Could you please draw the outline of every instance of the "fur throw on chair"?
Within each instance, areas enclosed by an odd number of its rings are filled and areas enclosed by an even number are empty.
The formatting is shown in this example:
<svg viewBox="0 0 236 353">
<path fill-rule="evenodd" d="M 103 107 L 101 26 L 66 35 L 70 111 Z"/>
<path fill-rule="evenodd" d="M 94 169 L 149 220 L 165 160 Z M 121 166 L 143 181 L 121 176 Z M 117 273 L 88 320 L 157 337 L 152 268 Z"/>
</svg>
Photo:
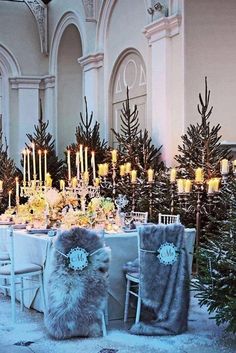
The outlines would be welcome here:
<svg viewBox="0 0 236 353">
<path fill-rule="evenodd" d="M 50 335 L 57 339 L 65 339 L 78 336 L 85 337 L 96 337 L 102 335 L 102 316 L 106 307 L 108 284 L 108 272 L 110 257 L 110 249 L 103 246 L 103 241 L 95 232 L 76 227 L 60 234 L 54 245 L 55 249 L 48 283 L 46 287 L 48 298 L 48 303 L 45 315 L 45 325 Z M 78 247 L 84 249 L 92 256 L 88 256 L 88 266 L 81 270 L 74 270 L 69 267 L 69 260 L 63 254 L 67 254 L 73 249 Z"/>
<path fill-rule="evenodd" d="M 187 326 L 189 303 L 189 279 L 187 255 L 184 242 L 184 227 L 180 224 L 160 225 L 140 227 L 139 231 L 140 247 L 140 292 L 142 303 L 154 312 L 154 320 L 146 322 L 141 321 L 131 327 L 131 333 L 141 335 L 164 335 L 179 334 L 187 330 Z M 157 257 L 160 246 L 165 243 L 173 243 L 177 250 L 177 260 L 172 264 L 166 264 Z"/>
</svg>

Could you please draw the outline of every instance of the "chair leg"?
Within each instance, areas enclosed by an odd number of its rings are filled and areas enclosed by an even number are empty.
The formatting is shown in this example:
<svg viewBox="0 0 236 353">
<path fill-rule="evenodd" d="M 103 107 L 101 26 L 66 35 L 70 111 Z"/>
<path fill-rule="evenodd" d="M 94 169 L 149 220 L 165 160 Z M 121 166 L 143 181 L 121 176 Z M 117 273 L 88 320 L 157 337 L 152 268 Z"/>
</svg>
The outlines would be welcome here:
<svg viewBox="0 0 236 353">
<path fill-rule="evenodd" d="M 104 312 L 102 312 L 102 330 L 103 336 L 104 338 L 107 334 L 106 325 Z"/>
<path fill-rule="evenodd" d="M 43 307 L 43 312 L 45 313 L 46 308 L 45 297 L 44 285 L 43 280 L 43 275 L 41 274 L 39 275 L 40 291 L 41 299 Z"/>
<path fill-rule="evenodd" d="M 130 284 L 130 280 L 128 278 L 127 281 L 126 292 L 125 303 L 124 318 L 124 322 L 127 322 L 128 316 L 129 299 Z"/>
<path fill-rule="evenodd" d="M 24 309 L 24 288 L 23 277 L 21 277 L 20 280 L 20 308 L 22 312 Z"/>
<path fill-rule="evenodd" d="M 15 323 L 16 319 L 16 310 L 15 301 L 16 297 L 15 299 L 16 293 L 15 282 L 15 278 L 13 278 L 15 277 L 11 278 L 11 285 L 10 289 L 11 301 L 12 319 L 12 323 Z"/>
<path fill-rule="evenodd" d="M 141 301 L 140 292 L 140 288 L 138 291 L 138 298 L 137 303 L 136 314 L 135 323 L 138 323 L 140 319 L 141 307 Z"/>
</svg>

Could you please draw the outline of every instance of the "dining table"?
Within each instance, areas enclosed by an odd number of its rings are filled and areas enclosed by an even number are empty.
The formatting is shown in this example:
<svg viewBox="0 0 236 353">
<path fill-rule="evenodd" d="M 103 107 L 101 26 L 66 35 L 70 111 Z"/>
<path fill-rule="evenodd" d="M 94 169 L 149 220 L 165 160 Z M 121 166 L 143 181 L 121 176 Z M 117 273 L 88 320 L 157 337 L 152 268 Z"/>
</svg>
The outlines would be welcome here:
<svg viewBox="0 0 236 353">
<path fill-rule="evenodd" d="M 138 257 L 138 234 L 136 230 L 127 230 L 127 231 L 104 233 L 104 241 L 106 246 L 110 247 L 111 251 L 111 261 L 109 269 L 108 313 L 108 320 L 122 319 L 124 314 L 124 309 L 126 282 L 123 267 L 128 261 L 132 261 Z M 19 264 L 23 262 L 28 262 L 37 264 L 43 267 L 45 296 L 47 306 L 47 284 L 50 276 L 51 262 L 53 258 L 55 249 L 54 244 L 57 235 L 52 237 L 39 230 L 14 229 L 15 265 Z M 30 307 L 42 312 L 43 309 L 38 290 L 32 290 L 24 293 L 24 305 L 29 308 Z M 195 234 L 196 232 L 194 228 L 188 229 L 186 227 L 185 232 L 186 247 L 188 255 L 189 267 L 192 267 L 192 256 L 194 248 Z M 0 235 L 6 235 L 7 231 L 7 226 L 0 226 Z"/>
</svg>

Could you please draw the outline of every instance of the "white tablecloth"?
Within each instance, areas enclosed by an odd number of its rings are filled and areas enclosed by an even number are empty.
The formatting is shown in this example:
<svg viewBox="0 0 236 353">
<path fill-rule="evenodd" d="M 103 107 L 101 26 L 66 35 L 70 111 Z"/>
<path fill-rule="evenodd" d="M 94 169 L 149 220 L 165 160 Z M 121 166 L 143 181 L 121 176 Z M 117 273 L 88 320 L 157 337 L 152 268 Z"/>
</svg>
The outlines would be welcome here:
<svg viewBox="0 0 236 353">
<path fill-rule="evenodd" d="M 112 234 L 105 234 L 105 242 L 111 249 L 112 258 L 109 271 L 109 279 L 110 283 L 109 288 L 108 310 L 109 320 L 123 318 L 126 285 L 125 278 L 123 271 L 123 265 L 127 262 L 136 258 L 138 254 L 137 232 L 132 233 Z M 29 262 L 41 265 L 44 269 L 44 282 L 47 283 L 48 277 L 50 274 L 50 264 L 54 250 L 53 243 L 53 238 L 49 238 L 47 235 L 29 234 L 25 231 L 21 230 L 14 230 L 15 250 L 15 259 L 16 263 Z M 26 307 L 32 307 L 39 311 L 42 311 L 42 306 L 40 301 L 40 297 L 36 291 L 25 292 L 24 303 Z M 189 266 L 191 266 L 192 260 L 192 255 L 194 246 L 195 234 L 195 229 L 186 229 L 185 231 L 186 243 L 186 247 L 189 254 Z M 0 235 L 6 232 L 6 227 L 0 227 Z M 47 289 L 45 285 L 46 298 L 47 300 Z"/>
</svg>

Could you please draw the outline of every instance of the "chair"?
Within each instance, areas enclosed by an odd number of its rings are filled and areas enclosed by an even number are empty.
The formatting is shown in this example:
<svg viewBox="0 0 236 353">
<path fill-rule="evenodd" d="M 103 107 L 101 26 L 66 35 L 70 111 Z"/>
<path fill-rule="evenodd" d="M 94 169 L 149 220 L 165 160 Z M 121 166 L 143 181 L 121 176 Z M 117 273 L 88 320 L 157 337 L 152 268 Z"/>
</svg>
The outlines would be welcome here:
<svg viewBox="0 0 236 353">
<path fill-rule="evenodd" d="M 14 324 L 16 320 L 16 307 L 15 303 L 16 297 L 16 292 L 19 291 L 20 293 L 20 301 L 21 309 L 23 312 L 24 302 L 24 291 L 28 290 L 37 289 L 39 288 L 41 292 L 41 296 L 43 303 L 43 307 L 45 307 L 45 302 L 43 280 L 43 270 L 41 266 L 31 263 L 24 263 L 23 259 L 21 265 L 15 264 L 14 250 L 15 252 L 14 241 L 14 235 L 13 228 L 9 226 L 8 235 L 6 239 L 9 247 L 10 260 L 5 260 L 4 264 L 0 268 L 0 288 L 10 291 L 11 299 L 11 310 L 12 320 Z M 35 280 L 36 282 L 36 275 L 38 278 L 38 283 L 34 286 L 26 286 L 25 283 L 28 279 Z"/>
<path fill-rule="evenodd" d="M 104 246 L 103 237 L 94 231 L 83 228 L 76 227 L 61 233 L 57 238 L 54 244 L 54 257 L 50 274 L 48 278 L 47 292 L 48 303 L 44 318 L 45 325 L 49 334 L 56 339 L 65 339 L 73 337 L 96 337 L 101 334 L 106 335 L 106 327 L 105 323 L 106 307 L 108 291 L 108 274 L 110 255 L 110 249 Z"/>
<path fill-rule="evenodd" d="M 173 236 L 173 241 L 175 245 L 178 245 L 178 248 L 182 250 L 182 255 L 181 254 L 179 255 L 181 263 L 185 268 L 185 280 L 188 273 L 188 265 L 186 257 L 183 254 L 187 250 L 184 250 L 184 233 L 183 231 L 184 227 L 180 224 L 173 225 L 173 224 L 166 225 L 160 224 L 162 225 L 152 225 L 139 228 L 138 238 L 139 260 L 139 272 L 126 274 L 127 285 L 126 288 L 125 307 L 124 314 L 124 322 L 126 322 L 128 318 L 129 300 L 131 294 L 137 298 L 136 314 L 135 319 L 135 324 L 138 324 L 140 320 L 141 306 L 143 299 L 145 304 L 152 302 L 151 307 L 154 306 L 156 296 L 158 292 L 158 282 L 165 281 L 166 273 L 168 272 L 162 273 L 164 265 L 161 265 L 161 261 L 157 257 L 157 251 L 163 243 L 163 244 Z M 143 291 L 140 285 L 140 279 L 144 282 L 147 276 L 149 283 Z M 147 298 L 147 288 L 150 288 L 150 292 L 154 286 L 156 286 L 155 293 L 149 298 Z M 164 288 L 168 286 L 166 284 L 162 289 L 161 298 L 157 306 L 160 306 L 164 297 Z M 171 272 L 171 268 L 168 263 L 169 268 L 167 271 Z M 173 284 L 174 291 L 176 289 Z M 183 290 L 183 296 L 185 295 Z M 166 271 L 165 267 L 164 271 Z"/>
<path fill-rule="evenodd" d="M 176 223 L 180 223 L 180 217 L 179 215 L 165 214 L 159 213 L 158 216 L 158 224 L 167 224 Z"/>
<path fill-rule="evenodd" d="M 143 212 L 131 211 L 131 216 L 135 224 L 136 223 L 147 223 L 148 219 L 148 212 Z"/>
</svg>

